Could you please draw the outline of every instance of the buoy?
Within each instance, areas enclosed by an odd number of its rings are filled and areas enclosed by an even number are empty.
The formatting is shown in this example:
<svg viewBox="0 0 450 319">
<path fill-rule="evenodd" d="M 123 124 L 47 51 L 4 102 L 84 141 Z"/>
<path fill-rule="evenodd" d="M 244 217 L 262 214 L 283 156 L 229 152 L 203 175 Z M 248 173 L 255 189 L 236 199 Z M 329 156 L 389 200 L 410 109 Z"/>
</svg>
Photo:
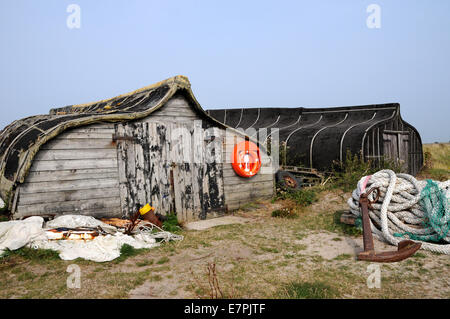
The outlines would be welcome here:
<svg viewBox="0 0 450 319">
<path fill-rule="evenodd" d="M 234 171 L 240 176 L 244 177 L 249 178 L 255 175 L 259 172 L 261 165 L 261 160 L 259 148 L 252 142 L 248 141 L 244 141 L 235 145 L 232 155 L 231 161 Z"/>
</svg>

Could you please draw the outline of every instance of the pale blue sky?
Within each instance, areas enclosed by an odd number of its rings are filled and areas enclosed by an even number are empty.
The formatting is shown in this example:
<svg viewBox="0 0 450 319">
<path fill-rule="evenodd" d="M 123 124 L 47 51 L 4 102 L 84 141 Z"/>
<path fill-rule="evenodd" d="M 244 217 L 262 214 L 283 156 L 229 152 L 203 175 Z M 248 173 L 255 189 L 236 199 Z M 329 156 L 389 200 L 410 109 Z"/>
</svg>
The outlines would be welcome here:
<svg viewBox="0 0 450 319">
<path fill-rule="evenodd" d="M 179 74 L 188 75 L 195 95 L 204 108 L 283 106 L 324 107 L 399 102 L 403 118 L 418 129 L 424 142 L 450 141 L 450 0 L 418 1 L 411 0 L 371 1 L 344 0 L 278 1 L 190 1 L 35 0 L 1 0 L 0 5 L 0 112 L 0 129 L 14 120 L 32 115 L 46 113 L 50 108 L 93 101 L 115 96 Z M 366 8 L 371 2 L 381 6 L 381 29 L 368 29 Z M 66 7 L 73 2 L 81 7 L 81 29 L 68 29 Z"/>
</svg>

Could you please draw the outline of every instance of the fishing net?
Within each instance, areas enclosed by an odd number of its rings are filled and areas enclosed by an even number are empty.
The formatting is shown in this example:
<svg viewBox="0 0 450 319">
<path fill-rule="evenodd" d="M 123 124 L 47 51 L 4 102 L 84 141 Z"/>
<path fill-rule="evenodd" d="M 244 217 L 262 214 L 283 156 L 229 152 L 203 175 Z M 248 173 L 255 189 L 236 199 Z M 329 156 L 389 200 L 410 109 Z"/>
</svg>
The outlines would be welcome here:
<svg viewBox="0 0 450 319">
<path fill-rule="evenodd" d="M 446 238 L 450 228 L 450 218 L 449 201 L 444 190 L 440 188 L 437 183 L 431 180 L 427 180 L 427 184 L 422 190 L 419 203 L 421 211 L 425 212 L 424 220 L 422 223 L 422 227 L 430 231 L 425 235 L 415 234 L 410 232 L 400 233 L 395 233 L 394 236 L 398 237 L 402 237 L 406 236 L 414 240 L 437 242 L 439 242 Z"/>
</svg>

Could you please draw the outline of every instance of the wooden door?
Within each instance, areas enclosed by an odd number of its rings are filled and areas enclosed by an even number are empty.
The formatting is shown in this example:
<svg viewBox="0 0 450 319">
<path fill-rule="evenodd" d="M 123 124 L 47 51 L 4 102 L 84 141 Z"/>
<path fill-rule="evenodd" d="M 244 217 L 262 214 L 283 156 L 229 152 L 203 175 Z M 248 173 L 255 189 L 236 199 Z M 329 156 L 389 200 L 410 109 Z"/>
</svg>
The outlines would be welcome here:
<svg viewBox="0 0 450 319">
<path fill-rule="evenodd" d="M 120 194 L 123 216 L 127 216 L 134 212 L 147 203 L 155 207 L 158 212 L 163 214 L 176 213 L 180 221 L 206 218 L 208 213 L 224 211 L 224 205 L 222 150 L 221 139 L 216 140 L 205 138 L 208 134 L 202 129 L 201 121 L 179 123 L 141 122 L 116 124 L 116 134 L 118 157 Z M 220 134 L 217 130 L 214 134 Z"/>
<path fill-rule="evenodd" d="M 409 140 L 410 140 L 408 131 L 384 131 L 383 136 L 383 141 L 384 157 L 394 161 L 399 164 L 401 164 L 404 171 L 407 172 L 409 167 Z"/>
</svg>

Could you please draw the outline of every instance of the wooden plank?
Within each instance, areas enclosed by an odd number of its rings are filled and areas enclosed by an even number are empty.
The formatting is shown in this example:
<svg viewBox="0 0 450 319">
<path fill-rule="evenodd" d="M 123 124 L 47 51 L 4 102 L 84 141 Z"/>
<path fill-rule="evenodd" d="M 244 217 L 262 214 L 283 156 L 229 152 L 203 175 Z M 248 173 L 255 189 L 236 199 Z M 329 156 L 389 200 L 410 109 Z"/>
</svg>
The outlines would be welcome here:
<svg viewBox="0 0 450 319">
<path fill-rule="evenodd" d="M 180 168 L 183 162 L 182 136 L 179 136 L 178 134 L 180 127 L 176 124 L 170 124 L 171 130 L 171 153 L 170 158 L 173 163 L 174 164 L 172 168 L 173 172 L 175 193 L 174 192 L 175 200 L 175 208 L 179 221 L 185 221 L 186 219 L 185 211 L 184 206 L 184 196 L 185 184 L 183 171 Z"/>
<path fill-rule="evenodd" d="M 210 196 L 209 192 L 210 188 L 210 177 L 208 172 L 209 170 L 208 164 L 206 163 L 206 159 L 204 158 L 202 173 L 203 174 L 202 179 L 201 189 L 202 191 L 201 197 L 202 203 L 202 211 L 200 217 L 200 219 L 205 219 L 206 217 L 206 212 L 211 208 L 210 201 Z M 204 145 L 204 150 L 206 147 L 206 142 Z"/>
<path fill-rule="evenodd" d="M 130 141 L 125 141 L 126 149 L 126 172 L 128 191 L 128 212 L 132 214 L 138 208 L 136 202 L 137 191 L 136 182 L 136 162 L 135 158 L 136 158 L 135 152 L 134 143 Z M 125 136 L 134 136 L 133 131 L 134 133 L 134 128 L 132 127 L 133 123 L 126 123 L 124 126 L 124 132 Z"/>
<path fill-rule="evenodd" d="M 127 141 L 121 140 L 123 141 L 118 141 L 117 146 L 118 169 L 119 181 L 119 186 L 121 217 L 124 218 L 128 218 L 130 213 L 128 207 L 128 180 L 126 175 L 127 155 Z M 117 136 L 118 135 L 124 135 L 125 131 L 124 126 L 125 124 L 120 123 L 115 126 Z"/>
<path fill-rule="evenodd" d="M 118 166 L 119 182 L 121 183 L 125 183 L 127 182 L 126 169 L 127 156 L 126 152 L 127 148 L 126 140 L 122 140 L 117 143 L 117 152 Z M 116 128 L 116 134 L 120 135 L 124 135 L 125 131 L 124 126 L 123 124 L 119 124 Z"/>
<path fill-rule="evenodd" d="M 398 134 L 399 154 L 399 159 L 403 162 L 402 169 L 406 172 L 410 171 L 409 170 L 409 144 L 410 138 L 409 134 Z"/>
<path fill-rule="evenodd" d="M 98 179 L 76 180 L 67 181 L 49 182 L 27 183 L 22 184 L 21 189 L 21 194 L 38 193 L 44 193 L 54 191 L 70 191 L 86 189 L 98 189 L 107 188 L 118 187 L 118 180 L 114 178 L 107 178 L 105 179 Z"/>
<path fill-rule="evenodd" d="M 240 193 L 255 192 L 261 190 L 268 189 L 272 189 L 273 187 L 273 182 L 271 181 L 263 181 L 261 182 L 256 184 L 248 183 L 243 184 L 238 187 L 235 186 L 237 185 L 231 185 L 227 184 L 224 186 L 225 192 L 230 193 L 236 192 Z"/>
<path fill-rule="evenodd" d="M 384 156 L 389 159 L 394 160 L 397 158 L 398 151 L 397 150 L 397 137 L 398 136 L 389 134 L 383 133 L 383 142 Z"/>
<path fill-rule="evenodd" d="M 225 192 L 225 197 L 226 205 L 230 206 L 232 204 L 236 202 L 239 202 L 248 203 L 248 201 L 263 198 L 268 198 L 272 196 L 273 196 L 273 188 L 269 189 L 268 188 L 258 191 L 250 191 L 245 193 L 241 192 L 241 193 L 237 192 L 231 193 Z"/>
<path fill-rule="evenodd" d="M 201 121 L 195 121 L 194 124 L 193 138 L 192 142 L 193 148 L 193 170 L 192 174 L 193 200 L 193 210 L 197 216 L 203 215 L 202 201 L 203 195 L 203 157 L 204 153 L 203 146 L 204 145 L 202 123 Z"/>
<path fill-rule="evenodd" d="M 224 189 L 223 168 L 224 164 L 223 163 L 223 141 L 222 130 L 214 126 L 214 134 L 215 138 L 213 142 L 215 144 L 216 166 L 215 177 L 218 191 L 217 196 L 217 201 L 212 209 L 220 209 L 225 207 Z"/>
<path fill-rule="evenodd" d="M 78 128 L 75 129 L 84 129 L 82 128 L 89 129 L 114 129 L 114 123 L 104 122 L 98 122 L 100 123 L 89 124 L 89 125 Z"/>
<path fill-rule="evenodd" d="M 167 213 L 166 209 L 162 207 L 163 204 L 161 199 L 163 195 L 161 193 L 163 185 L 160 185 L 160 172 L 163 168 L 160 162 L 164 161 L 161 154 L 163 145 L 160 144 L 160 141 L 165 139 L 158 134 L 157 123 L 148 123 L 148 140 L 149 146 L 150 176 L 149 180 L 150 182 L 150 201 L 152 205 L 160 212 Z"/>
<path fill-rule="evenodd" d="M 57 138 L 61 140 L 62 139 L 112 139 L 113 134 L 108 132 L 75 132 L 69 131 L 71 132 L 66 132 L 58 136 Z"/>
<path fill-rule="evenodd" d="M 259 200 L 266 200 L 272 198 L 272 194 L 269 194 L 265 195 L 261 195 L 257 197 L 251 198 L 244 198 L 229 200 L 227 200 L 227 205 L 228 211 L 231 211 L 236 210 L 252 201 Z"/>
<path fill-rule="evenodd" d="M 237 185 L 246 184 L 258 184 L 262 182 L 273 182 L 273 175 L 271 174 L 258 174 L 250 178 L 247 178 L 241 177 L 235 174 L 234 176 L 225 176 L 223 177 L 225 185 L 233 186 L 236 187 Z"/>
<path fill-rule="evenodd" d="M 181 107 L 177 108 L 164 108 L 157 110 L 159 111 L 154 112 L 152 116 L 154 115 L 159 116 L 163 116 L 167 117 L 171 116 L 188 117 L 194 117 L 198 118 L 197 114 L 193 111 L 190 109 L 185 109 Z"/>
<path fill-rule="evenodd" d="M 98 127 L 82 126 L 82 127 L 71 129 L 67 131 L 66 131 L 62 134 L 73 133 L 95 133 L 106 134 L 110 134 L 109 138 L 110 137 L 115 133 L 115 129 L 114 126 L 108 127 Z"/>
<path fill-rule="evenodd" d="M 144 136 L 143 123 L 138 123 L 134 131 L 134 136 L 138 138 L 139 143 L 135 143 L 134 145 L 136 169 L 136 178 L 135 182 L 136 186 L 136 205 L 141 207 L 147 204 L 146 194 L 145 189 L 146 181 L 146 177 L 144 157 L 143 143 L 146 143 Z"/>
<path fill-rule="evenodd" d="M 185 220 L 189 221 L 193 220 L 194 212 L 194 198 L 195 194 L 193 194 L 193 146 L 193 137 L 194 129 L 191 122 L 187 125 L 185 124 L 180 124 L 180 126 L 183 130 L 182 141 L 183 149 L 182 147 L 183 163 L 179 166 L 184 176 L 184 202 L 183 204 L 185 212 Z"/>
<path fill-rule="evenodd" d="M 55 138 L 42 146 L 40 150 L 64 150 L 69 149 L 67 150 L 84 149 L 115 149 L 116 147 L 115 143 L 113 143 L 112 138 L 108 139 L 91 139 L 93 140 L 85 139 L 63 139 Z"/>
<path fill-rule="evenodd" d="M 115 149 L 90 149 L 76 150 L 69 149 L 65 150 L 43 150 L 39 152 L 34 159 L 34 161 L 53 160 L 62 160 L 85 159 L 96 159 L 117 158 L 117 153 Z"/>
<path fill-rule="evenodd" d="M 56 160 L 34 161 L 32 166 L 30 170 L 31 172 L 42 171 L 49 171 L 68 170 L 81 169 L 104 168 L 112 168 L 117 167 L 117 158 L 106 158 L 108 159 L 70 160 Z"/>
<path fill-rule="evenodd" d="M 18 213 L 23 215 L 30 214 L 37 214 L 41 213 L 46 214 L 57 214 L 63 212 L 71 212 L 74 214 L 78 214 L 83 211 L 88 210 L 96 210 L 108 208 L 116 208 L 120 207 L 120 198 L 109 198 L 107 199 L 97 199 L 87 200 L 73 201 L 69 201 L 54 203 L 48 203 L 29 205 L 22 206 L 18 206 Z"/>
<path fill-rule="evenodd" d="M 95 169 L 70 170 L 56 171 L 48 171 L 30 172 L 26 180 L 27 183 L 42 182 L 59 181 L 78 180 L 91 179 L 114 178 L 118 178 L 117 168 L 99 168 Z"/>
<path fill-rule="evenodd" d="M 199 119 L 198 116 L 191 115 L 189 116 L 180 116 L 179 114 L 163 115 L 152 114 L 151 117 L 149 117 L 143 120 L 143 122 L 156 123 L 160 124 L 163 123 L 191 123 L 194 121 Z"/>
<path fill-rule="evenodd" d="M 186 219 L 186 221 L 192 221 L 194 218 L 194 198 L 199 195 L 198 194 L 194 194 L 193 189 L 194 188 L 193 183 L 194 185 L 193 176 L 193 163 L 185 163 L 183 164 L 184 170 L 183 172 L 185 176 L 185 184 L 184 195 L 185 193 L 184 203 Z"/>
<path fill-rule="evenodd" d="M 35 204 L 48 203 L 71 201 L 86 200 L 90 199 L 111 198 L 117 198 L 119 195 L 119 190 L 116 186 L 112 188 L 91 189 L 85 190 L 66 191 L 60 192 L 50 192 L 40 193 L 22 194 L 19 199 L 19 205 L 22 206 Z"/>
<path fill-rule="evenodd" d="M 154 114 L 158 114 L 165 115 L 173 113 L 180 114 L 188 114 L 196 116 L 198 115 L 195 112 L 184 97 L 177 97 L 170 99 L 164 106 L 154 113 Z"/>
<path fill-rule="evenodd" d="M 144 159 L 143 157 L 144 171 L 144 186 L 143 184 L 144 190 L 146 203 L 150 203 L 151 205 L 155 207 L 152 202 L 151 197 L 151 182 L 152 174 L 151 170 L 150 149 L 150 144 L 149 123 L 143 122 L 142 125 L 142 143 L 143 153 Z"/>
<path fill-rule="evenodd" d="M 163 210 L 166 214 L 175 212 L 174 196 L 173 189 L 171 182 L 171 173 L 172 169 L 170 159 L 171 149 L 170 151 L 171 143 L 170 139 L 171 133 L 171 127 L 167 125 L 157 124 L 157 133 L 159 137 L 159 144 L 161 148 L 160 155 L 161 159 L 160 160 L 159 170 L 160 172 L 159 183 L 161 198 L 160 197 L 161 205 Z"/>
<path fill-rule="evenodd" d="M 231 164 L 224 164 L 223 166 L 224 178 L 237 176 L 238 177 L 240 176 L 238 175 L 237 175 L 235 171 L 231 166 Z M 263 167 L 270 168 L 270 166 L 261 166 L 261 168 L 257 174 L 254 177 L 248 178 L 239 177 L 243 180 L 244 183 L 246 180 L 251 181 L 256 177 L 262 175 L 266 175 L 264 176 L 270 175 L 268 176 L 273 176 L 273 174 L 265 173 L 263 171 Z"/>
</svg>

